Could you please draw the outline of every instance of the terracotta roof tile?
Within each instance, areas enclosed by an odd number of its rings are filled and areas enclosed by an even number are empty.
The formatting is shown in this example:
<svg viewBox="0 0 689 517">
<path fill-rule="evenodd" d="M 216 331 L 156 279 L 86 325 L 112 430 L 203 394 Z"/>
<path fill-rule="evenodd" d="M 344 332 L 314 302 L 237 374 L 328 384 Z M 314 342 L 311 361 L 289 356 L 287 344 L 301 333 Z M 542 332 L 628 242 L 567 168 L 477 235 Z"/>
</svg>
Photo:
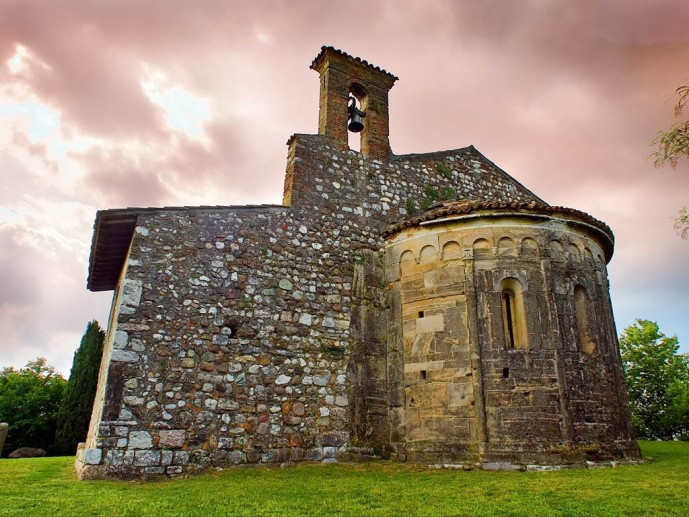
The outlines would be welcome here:
<svg viewBox="0 0 689 517">
<path fill-rule="evenodd" d="M 506 214 L 515 213 L 521 213 L 525 215 L 564 215 L 578 220 L 594 227 L 607 237 L 611 248 L 614 243 L 614 236 L 612 230 L 603 222 L 582 211 L 565 207 L 554 206 L 533 202 L 528 203 L 522 202 L 514 202 L 510 203 L 494 201 L 461 200 L 449 202 L 436 203 L 425 212 L 417 216 L 409 217 L 398 223 L 389 226 L 383 233 L 383 237 L 387 238 L 405 229 L 417 226 L 423 223 L 458 215 L 479 214 L 483 212 L 502 213 Z"/>
<path fill-rule="evenodd" d="M 353 56 L 339 49 L 337 49 L 331 46 L 322 46 L 320 52 L 314 59 L 310 67 L 311 69 L 315 69 L 317 62 L 324 56 L 327 51 L 332 51 L 342 56 L 355 61 L 363 65 L 371 68 L 386 75 L 395 80 L 398 80 L 398 77 L 391 73 L 369 62 L 358 57 Z"/>
</svg>

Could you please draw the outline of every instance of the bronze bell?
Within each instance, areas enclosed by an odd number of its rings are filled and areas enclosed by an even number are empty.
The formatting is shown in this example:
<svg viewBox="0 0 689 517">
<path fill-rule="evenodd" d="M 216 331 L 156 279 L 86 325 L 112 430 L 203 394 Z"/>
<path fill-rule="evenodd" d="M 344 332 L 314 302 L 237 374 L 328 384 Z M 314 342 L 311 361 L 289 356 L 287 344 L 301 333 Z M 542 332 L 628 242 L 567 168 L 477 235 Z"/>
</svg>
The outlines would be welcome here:
<svg viewBox="0 0 689 517">
<path fill-rule="evenodd" d="M 367 114 L 356 107 L 356 100 L 354 97 L 350 97 L 351 104 L 348 107 L 348 117 L 350 121 L 348 125 L 348 130 L 357 133 L 362 131 L 364 127 L 362 120 Z"/>
</svg>

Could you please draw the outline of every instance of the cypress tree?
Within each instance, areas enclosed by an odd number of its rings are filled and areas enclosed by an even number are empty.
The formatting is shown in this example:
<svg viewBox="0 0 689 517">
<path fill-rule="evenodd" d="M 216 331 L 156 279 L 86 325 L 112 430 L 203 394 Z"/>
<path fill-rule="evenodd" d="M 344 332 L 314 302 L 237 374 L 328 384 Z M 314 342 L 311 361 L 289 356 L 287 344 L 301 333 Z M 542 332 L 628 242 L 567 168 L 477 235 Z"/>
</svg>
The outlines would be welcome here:
<svg viewBox="0 0 689 517">
<path fill-rule="evenodd" d="M 97 385 L 105 333 L 99 326 L 98 322 L 94 320 L 88 324 L 86 331 L 77 350 L 74 355 L 73 364 L 68 382 L 58 415 L 58 422 L 56 436 L 56 448 L 60 453 L 68 455 L 75 454 L 79 442 L 85 441 L 87 434 Z"/>
</svg>

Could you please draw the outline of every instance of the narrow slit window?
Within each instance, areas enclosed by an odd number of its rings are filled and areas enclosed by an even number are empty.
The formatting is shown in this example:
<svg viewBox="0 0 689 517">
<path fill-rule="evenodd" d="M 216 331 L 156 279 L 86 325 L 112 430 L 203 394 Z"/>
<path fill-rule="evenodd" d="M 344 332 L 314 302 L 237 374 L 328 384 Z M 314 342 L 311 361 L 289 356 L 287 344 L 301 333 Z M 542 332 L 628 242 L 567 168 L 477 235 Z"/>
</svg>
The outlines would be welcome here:
<svg viewBox="0 0 689 517">
<path fill-rule="evenodd" d="M 424 318 L 424 311 L 419 311 L 418 313 L 418 317 L 420 318 Z"/>
<path fill-rule="evenodd" d="M 507 341 L 508 348 L 515 348 L 514 329 L 514 294 L 508 290 L 503 293 L 503 300 L 505 312 L 506 333 Z"/>
<path fill-rule="evenodd" d="M 509 368 L 505 367 L 504 369 L 503 367 L 502 375 L 503 379 L 508 379 L 509 377 Z"/>
<path fill-rule="evenodd" d="M 522 349 L 528 347 L 528 336 L 525 311 L 524 295 L 522 287 L 519 281 L 514 278 L 506 278 L 501 282 L 500 291 L 504 332 L 505 347 L 508 349 Z"/>
<path fill-rule="evenodd" d="M 427 379 L 427 371 L 425 370 L 421 370 L 420 373 L 420 378 L 423 380 Z"/>
</svg>

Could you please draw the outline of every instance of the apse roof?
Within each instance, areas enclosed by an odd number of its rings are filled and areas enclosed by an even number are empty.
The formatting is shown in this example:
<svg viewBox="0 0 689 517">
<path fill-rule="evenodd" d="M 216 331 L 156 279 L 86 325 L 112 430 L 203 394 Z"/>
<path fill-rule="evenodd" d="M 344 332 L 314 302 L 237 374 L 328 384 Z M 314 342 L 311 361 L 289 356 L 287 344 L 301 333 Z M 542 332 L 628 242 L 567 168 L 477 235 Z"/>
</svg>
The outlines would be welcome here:
<svg viewBox="0 0 689 517">
<path fill-rule="evenodd" d="M 577 224 L 586 226 L 594 230 L 602 237 L 607 260 L 611 258 L 614 245 L 614 235 L 610 227 L 601 221 L 582 211 L 570 208 L 558 206 L 552 206 L 535 202 L 517 202 L 481 201 L 469 199 L 437 203 L 433 205 L 426 211 L 418 215 L 408 217 L 398 223 L 389 226 L 383 233 L 383 237 L 388 238 L 406 229 L 427 224 L 455 219 L 464 219 L 468 216 L 483 216 L 487 217 L 512 216 L 534 217 L 543 216 L 556 216 L 564 217 Z"/>
</svg>

